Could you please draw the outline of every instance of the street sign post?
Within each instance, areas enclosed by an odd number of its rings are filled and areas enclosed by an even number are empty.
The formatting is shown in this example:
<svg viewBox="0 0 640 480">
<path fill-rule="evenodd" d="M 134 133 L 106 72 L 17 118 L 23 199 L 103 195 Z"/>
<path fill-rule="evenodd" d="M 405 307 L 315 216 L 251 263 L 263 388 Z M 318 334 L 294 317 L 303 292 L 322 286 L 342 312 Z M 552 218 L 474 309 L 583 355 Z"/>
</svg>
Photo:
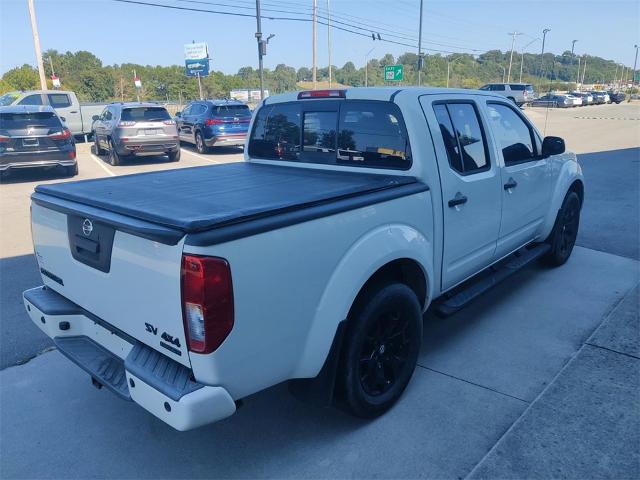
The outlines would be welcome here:
<svg viewBox="0 0 640 480">
<path fill-rule="evenodd" d="M 398 65 L 384 65 L 384 81 L 389 82 L 396 82 L 403 81 L 403 65 L 402 64 Z"/>
</svg>

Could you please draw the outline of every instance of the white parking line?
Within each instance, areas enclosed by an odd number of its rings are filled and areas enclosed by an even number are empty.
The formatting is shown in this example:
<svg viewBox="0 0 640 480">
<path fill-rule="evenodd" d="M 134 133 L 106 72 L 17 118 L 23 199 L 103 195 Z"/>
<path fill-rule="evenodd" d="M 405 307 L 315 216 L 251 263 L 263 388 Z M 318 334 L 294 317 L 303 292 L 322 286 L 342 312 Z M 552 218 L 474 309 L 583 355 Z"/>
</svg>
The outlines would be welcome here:
<svg viewBox="0 0 640 480">
<path fill-rule="evenodd" d="M 183 148 L 180 149 L 182 153 L 186 153 L 202 159 L 205 160 L 218 164 L 222 163 L 218 161 L 211 158 L 206 157 L 192 152 Z"/>
<path fill-rule="evenodd" d="M 89 153 L 90 157 L 105 171 L 111 176 L 117 176 L 117 174 L 108 169 L 104 164 L 104 162 L 98 157 L 92 153 Z"/>
</svg>

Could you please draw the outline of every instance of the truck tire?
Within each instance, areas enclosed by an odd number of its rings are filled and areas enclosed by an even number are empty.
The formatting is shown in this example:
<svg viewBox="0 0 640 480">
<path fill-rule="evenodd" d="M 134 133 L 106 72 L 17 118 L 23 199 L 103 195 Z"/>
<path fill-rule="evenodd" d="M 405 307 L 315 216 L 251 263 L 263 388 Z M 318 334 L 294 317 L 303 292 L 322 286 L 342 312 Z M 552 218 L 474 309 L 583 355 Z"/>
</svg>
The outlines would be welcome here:
<svg viewBox="0 0 640 480">
<path fill-rule="evenodd" d="M 109 149 L 108 153 L 109 155 L 108 157 L 110 165 L 115 166 L 117 166 L 121 164 L 121 158 L 117 151 L 115 146 L 112 140 L 110 138 L 109 140 Z"/>
<path fill-rule="evenodd" d="M 172 151 L 168 152 L 167 153 L 170 162 L 177 162 L 180 160 L 181 152 L 179 147 L 176 151 L 170 152 Z"/>
<path fill-rule="evenodd" d="M 559 211 L 552 231 L 546 241 L 551 247 L 545 258 L 548 264 L 555 266 L 563 265 L 571 255 L 576 239 L 578 233 L 581 203 L 577 193 L 570 191 L 567 194 Z"/>
<path fill-rule="evenodd" d="M 208 153 L 209 149 L 207 145 L 205 143 L 202 134 L 198 131 L 195 135 L 195 143 L 196 149 L 198 153 L 203 154 Z"/>
<path fill-rule="evenodd" d="M 359 307 L 350 315 L 342 349 L 341 361 L 337 375 L 337 385 L 339 394 L 342 398 L 340 403 L 350 413 L 361 418 L 374 418 L 384 413 L 392 407 L 402 394 L 410 380 L 415 368 L 422 338 L 422 317 L 420 305 L 416 294 L 407 286 L 401 283 L 391 283 L 374 288 L 358 303 Z"/>
</svg>

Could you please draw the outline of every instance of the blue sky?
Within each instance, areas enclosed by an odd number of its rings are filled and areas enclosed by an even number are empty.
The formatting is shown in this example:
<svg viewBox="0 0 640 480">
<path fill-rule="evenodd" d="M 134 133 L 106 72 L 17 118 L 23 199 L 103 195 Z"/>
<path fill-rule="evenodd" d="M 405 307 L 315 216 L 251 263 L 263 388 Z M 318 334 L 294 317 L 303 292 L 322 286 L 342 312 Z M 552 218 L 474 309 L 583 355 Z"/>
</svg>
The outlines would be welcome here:
<svg viewBox="0 0 640 480">
<path fill-rule="evenodd" d="M 211 68 L 230 74 L 245 65 L 257 66 L 254 18 L 174 10 L 114 2 L 110 0 L 35 0 L 42 49 L 65 51 L 88 50 L 100 57 L 105 64 L 131 62 L 154 65 L 183 64 L 183 44 L 193 41 L 207 41 L 212 59 Z M 544 50 L 558 53 L 571 48 L 571 40 L 578 39 L 575 52 L 594 54 L 633 66 L 635 46 L 639 41 L 640 3 L 636 0 L 548 0 L 544 1 L 506 0 L 457 0 L 439 1 L 425 0 L 423 46 L 428 49 L 470 53 L 492 49 L 509 50 L 511 45 L 510 31 L 524 32 L 515 43 L 517 51 L 532 42 L 525 50 L 539 53 L 543 27 L 551 28 Z M 350 59 L 360 67 L 368 50 L 375 47 L 370 56 L 379 58 L 386 53 L 398 54 L 416 50 L 419 0 L 330 0 L 336 25 L 369 34 L 368 30 L 379 31 L 382 38 L 410 44 L 406 46 L 383 42 L 337 30 L 333 31 L 333 64 L 341 66 Z M 264 66 L 272 67 L 281 62 L 296 67 L 311 64 L 311 22 L 271 20 L 266 16 L 300 16 L 289 12 L 310 12 L 312 0 L 263 0 L 263 32 L 277 34 L 270 43 Z M 36 65 L 26 0 L 0 0 L 0 73 L 25 63 Z M 222 11 L 255 14 L 255 0 L 138 0 L 144 2 Z M 318 66 L 327 65 L 327 26 L 318 25 Z M 317 0 L 322 16 L 328 0 Z"/>
</svg>

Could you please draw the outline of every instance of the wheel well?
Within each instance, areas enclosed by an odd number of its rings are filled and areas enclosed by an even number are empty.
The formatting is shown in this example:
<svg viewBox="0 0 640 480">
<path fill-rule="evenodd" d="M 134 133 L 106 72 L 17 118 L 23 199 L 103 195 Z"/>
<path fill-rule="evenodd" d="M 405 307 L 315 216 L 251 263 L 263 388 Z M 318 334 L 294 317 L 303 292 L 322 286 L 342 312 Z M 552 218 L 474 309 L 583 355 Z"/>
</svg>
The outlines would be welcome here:
<svg viewBox="0 0 640 480">
<path fill-rule="evenodd" d="M 416 295 L 421 306 L 425 305 L 427 298 L 427 282 L 424 272 L 419 263 L 412 259 L 405 258 L 394 260 L 379 268 L 365 283 L 360 290 L 351 308 L 350 314 L 355 309 L 359 308 L 360 303 L 370 289 L 376 287 L 381 284 L 392 282 L 399 282 L 404 284 L 413 290 Z"/>
<path fill-rule="evenodd" d="M 572 184 L 569 189 L 570 192 L 575 192 L 578 196 L 580 200 L 580 204 L 582 205 L 583 204 L 584 196 L 584 188 L 583 184 L 581 180 L 575 180 Z"/>
</svg>

